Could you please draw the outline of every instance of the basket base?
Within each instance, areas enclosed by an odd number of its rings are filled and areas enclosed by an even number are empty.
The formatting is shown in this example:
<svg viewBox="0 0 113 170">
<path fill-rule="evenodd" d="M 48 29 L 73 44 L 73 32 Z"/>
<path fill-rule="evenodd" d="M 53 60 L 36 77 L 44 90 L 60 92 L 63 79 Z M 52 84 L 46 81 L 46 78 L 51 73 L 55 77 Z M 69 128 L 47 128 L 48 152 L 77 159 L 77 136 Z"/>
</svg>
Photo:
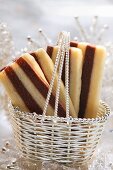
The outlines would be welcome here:
<svg viewBox="0 0 113 170">
<path fill-rule="evenodd" d="M 68 162 L 63 163 L 55 161 L 51 161 L 39 160 L 35 160 L 23 157 L 22 156 L 20 163 L 22 164 L 18 167 L 25 168 L 25 167 L 27 168 L 28 166 L 28 169 L 38 170 L 37 169 L 38 166 L 38 169 L 42 169 L 47 170 L 45 169 L 49 169 L 53 170 L 51 169 L 56 169 L 60 170 L 65 169 L 67 170 L 67 168 L 71 170 L 72 170 L 72 168 L 79 170 L 79 168 L 83 169 L 87 169 L 88 165 L 88 163 L 89 163 L 93 162 L 91 160 L 86 163 L 85 162 L 82 164 L 80 164 L 76 162 L 71 163 L 73 162 L 67 163 Z"/>
<path fill-rule="evenodd" d="M 89 158 L 90 157 L 85 158 L 85 156 L 83 159 L 83 156 L 81 160 L 81 157 L 79 161 L 79 158 L 77 162 L 77 160 L 67 159 L 63 160 L 57 159 L 57 161 L 55 157 L 55 159 L 49 158 L 51 159 L 43 158 L 37 158 L 37 156 L 35 157 L 34 153 L 33 156 L 32 156 L 27 153 L 28 154 L 24 153 L 21 153 L 22 157 L 27 161 L 25 162 L 28 162 L 34 165 L 37 164 L 39 164 L 41 167 L 41 164 L 45 163 L 45 162 L 49 164 L 58 164 L 59 166 L 63 165 L 67 167 L 67 166 L 71 168 L 80 167 L 84 166 L 86 167 L 88 163 L 92 161 L 93 159 L 93 155 Z"/>
</svg>

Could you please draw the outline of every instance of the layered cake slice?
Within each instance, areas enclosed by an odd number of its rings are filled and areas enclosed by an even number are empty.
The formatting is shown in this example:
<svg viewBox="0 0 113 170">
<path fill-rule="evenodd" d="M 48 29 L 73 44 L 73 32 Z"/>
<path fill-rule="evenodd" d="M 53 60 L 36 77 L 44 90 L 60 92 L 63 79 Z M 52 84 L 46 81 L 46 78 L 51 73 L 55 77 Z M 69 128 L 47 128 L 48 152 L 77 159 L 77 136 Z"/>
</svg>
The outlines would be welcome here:
<svg viewBox="0 0 113 170">
<path fill-rule="evenodd" d="M 73 48 L 73 47 L 69 49 L 69 91 L 70 97 L 74 106 L 74 108 L 77 114 L 78 114 L 79 108 L 80 91 L 81 89 L 81 79 L 82 67 L 82 63 L 83 59 L 82 52 L 80 49 L 76 48 Z M 47 48 L 47 52 L 50 57 L 55 64 L 55 60 L 57 55 L 58 50 L 58 46 L 52 47 L 54 46 L 48 46 Z M 62 75 L 62 80 L 65 86 L 65 61 L 64 63 Z"/>
<path fill-rule="evenodd" d="M 46 97 L 48 92 L 49 86 L 49 84 L 46 79 L 40 67 L 33 57 L 29 54 L 26 53 L 16 60 L 11 64 L 0 71 L 0 79 L 3 84 L 5 87 L 8 94 L 11 99 L 13 105 L 15 106 L 19 106 L 21 110 L 26 111 L 32 112 L 36 112 L 38 114 L 42 114 L 45 102 Z M 47 115 L 53 115 L 54 113 L 55 96 L 52 93 L 50 100 L 47 111 Z M 61 104 L 59 104 L 58 115 L 59 116 L 64 117 L 66 116 L 65 109 Z"/>
<path fill-rule="evenodd" d="M 52 74 L 54 69 L 54 65 L 51 59 L 48 55 L 44 49 L 40 49 L 30 54 L 35 58 L 35 59 L 40 66 L 49 84 L 51 82 Z M 60 93 L 59 102 L 64 106 L 62 107 L 66 108 L 65 95 L 65 89 L 63 84 L 61 80 L 60 89 Z M 69 102 L 70 106 L 70 116 L 75 117 L 77 116 L 71 100 L 71 98 Z M 53 94 L 56 95 L 56 92 L 58 80 L 58 76 L 56 73 L 56 75 L 53 88 Z M 77 80 L 72 80 L 75 81 Z M 79 49 L 78 51 L 80 51 Z"/>
<path fill-rule="evenodd" d="M 86 43 L 82 43 L 74 42 L 74 41 L 69 43 L 71 47 L 76 47 L 81 49 L 83 54 L 83 58 L 82 75 L 82 81 L 80 99 L 80 104 L 79 113 L 79 117 L 84 118 L 82 117 L 89 118 L 95 118 L 97 115 L 97 110 L 99 106 L 100 98 L 100 93 L 101 89 L 104 66 L 105 61 L 106 51 L 104 47 L 100 46 L 94 46 Z"/>
</svg>

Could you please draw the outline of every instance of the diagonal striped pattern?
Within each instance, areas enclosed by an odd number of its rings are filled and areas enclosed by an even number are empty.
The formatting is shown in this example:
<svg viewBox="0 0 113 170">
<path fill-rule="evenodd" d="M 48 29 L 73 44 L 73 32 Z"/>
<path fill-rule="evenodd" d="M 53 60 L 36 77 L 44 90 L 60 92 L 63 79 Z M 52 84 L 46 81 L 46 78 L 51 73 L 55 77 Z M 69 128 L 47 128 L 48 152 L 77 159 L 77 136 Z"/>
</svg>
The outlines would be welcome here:
<svg viewBox="0 0 113 170">
<path fill-rule="evenodd" d="M 46 80 L 40 68 L 33 57 L 32 56 L 28 54 L 24 54 L 23 56 L 16 60 L 9 66 L 4 69 L 0 72 L 0 77 L 2 81 L 2 76 L 4 79 L 4 72 L 5 74 L 5 78 L 6 80 L 10 80 L 6 86 L 5 81 L 2 83 L 5 84 L 5 88 L 6 87 L 11 85 L 14 89 L 18 95 L 21 99 L 23 106 L 24 104 L 23 109 L 25 105 L 26 106 L 27 109 L 25 110 L 29 110 L 31 112 L 35 112 L 39 114 L 42 114 L 45 101 L 49 87 L 49 85 Z M 51 97 L 49 107 L 48 105 L 47 115 L 53 115 L 54 111 L 55 96 L 52 93 Z M 63 105 L 59 104 L 58 116 L 65 117 L 65 109 L 61 106 Z M 10 95 L 13 104 L 14 103 L 16 106 L 15 98 L 18 96 L 13 96 L 13 97 Z M 8 91 L 9 95 L 11 93 Z M 6 89 L 9 90 L 9 89 L 7 87 Z M 33 66 L 35 67 L 30 67 Z"/>
<path fill-rule="evenodd" d="M 38 50 L 31 54 L 35 59 L 40 66 L 48 82 L 50 83 L 51 81 L 52 74 L 54 69 L 54 65 L 53 62 L 46 52 L 45 50 L 41 49 Z M 60 96 L 59 100 L 60 104 L 62 104 L 63 107 L 66 108 L 65 97 L 65 88 L 63 83 L 61 80 L 60 89 Z M 70 114 L 72 117 L 76 117 L 77 115 L 72 102 L 70 98 L 69 100 L 70 106 Z M 58 74 L 56 74 L 55 80 L 54 82 L 53 93 L 55 96 L 57 87 L 58 79 Z"/>
<path fill-rule="evenodd" d="M 5 70 L 5 72 L 7 76 L 16 90 L 18 94 L 19 94 L 27 108 L 28 108 L 30 112 L 34 112 L 34 109 L 37 113 L 41 114 L 42 110 L 41 109 L 37 104 L 36 102 L 31 95 L 24 86 L 18 77 L 18 76 L 15 72 L 13 68 L 10 66 L 8 66 Z"/>
</svg>

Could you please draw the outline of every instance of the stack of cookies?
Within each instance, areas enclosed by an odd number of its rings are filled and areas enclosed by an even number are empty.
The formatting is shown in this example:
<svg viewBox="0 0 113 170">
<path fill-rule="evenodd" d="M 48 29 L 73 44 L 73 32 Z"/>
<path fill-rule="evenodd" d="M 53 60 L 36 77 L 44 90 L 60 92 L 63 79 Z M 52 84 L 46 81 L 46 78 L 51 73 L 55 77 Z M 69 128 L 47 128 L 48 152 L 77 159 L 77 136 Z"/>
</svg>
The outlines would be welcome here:
<svg viewBox="0 0 113 170">
<path fill-rule="evenodd" d="M 30 53 L 26 53 L 21 56 L 14 61 L 9 65 L 3 68 L 0 72 L 0 80 L 3 84 L 14 106 L 19 106 L 20 110 L 30 112 L 35 112 L 38 114 L 42 114 L 50 83 L 58 50 L 58 46 L 48 46 L 46 51 L 42 48 Z M 106 54 L 105 48 L 101 46 L 96 46 L 86 43 L 81 43 L 72 41 L 70 42 L 69 57 L 69 97 L 70 95 L 69 101 L 70 117 L 89 118 L 95 118 L 97 115 L 97 111 L 99 106 L 102 81 L 103 71 Z M 66 117 L 65 86 L 65 63 L 63 67 L 61 86 L 60 84 L 60 92 L 58 109 L 58 113 L 57 113 L 59 117 Z M 47 110 L 46 115 L 52 116 L 54 115 L 56 90 L 58 81 L 58 73 L 56 75 L 52 92 Z"/>
</svg>

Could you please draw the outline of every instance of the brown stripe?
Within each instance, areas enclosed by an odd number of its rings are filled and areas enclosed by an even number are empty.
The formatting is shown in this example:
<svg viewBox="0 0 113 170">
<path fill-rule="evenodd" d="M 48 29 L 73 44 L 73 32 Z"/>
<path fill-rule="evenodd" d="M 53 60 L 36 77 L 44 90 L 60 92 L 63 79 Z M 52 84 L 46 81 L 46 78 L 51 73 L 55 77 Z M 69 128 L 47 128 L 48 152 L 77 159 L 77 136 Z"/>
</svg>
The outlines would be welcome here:
<svg viewBox="0 0 113 170">
<path fill-rule="evenodd" d="M 65 86 L 65 57 L 64 59 L 63 67 L 62 74 L 61 78 Z M 52 55 L 54 48 L 53 46 L 47 46 L 47 52 L 50 57 L 51 59 L 52 57 Z"/>
<path fill-rule="evenodd" d="M 39 114 L 42 114 L 42 110 L 37 104 L 33 98 L 30 94 L 26 89 L 16 74 L 12 68 L 13 67 L 8 66 L 5 70 L 6 74 L 10 80 L 12 84 L 17 91 L 20 96 L 27 107 L 30 111 L 31 112 L 35 112 Z"/>
<path fill-rule="evenodd" d="M 65 86 L 65 61 L 66 61 L 64 57 L 63 69 L 62 72 L 62 80 Z M 69 49 L 69 81 L 70 79 L 70 72 L 71 68 L 70 66 L 71 62 L 70 64 L 71 60 L 71 49 Z M 65 56 L 66 58 L 66 53 Z"/>
<path fill-rule="evenodd" d="M 61 78 L 65 86 L 65 59 L 66 55 L 65 53 L 63 66 L 62 74 Z"/>
<path fill-rule="evenodd" d="M 79 44 L 75 41 L 71 41 L 70 43 L 70 47 L 77 47 L 78 45 Z"/>
<path fill-rule="evenodd" d="M 34 53 L 36 52 L 33 52 L 29 54 L 32 55 L 36 61 L 39 65 L 41 69 L 43 72 L 44 73 L 43 69 L 39 61 L 37 55 L 39 55 Z"/>
<path fill-rule="evenodd" d="M 42 77 L 40 77 L 35 73 L 27 62 L 22 58 L 18 59 L 16 62 L 22 69 L 26 74 L 35 86 L 43 96 L 45 99 L 46 99 L 48 91 L 48 87 L 49 88 L 45 82 L 44 83 L 43 79 L 40 78 Z M 66 115 L 65 111 L 61 104 L 59 104 L 58 115 L 58 116 L 63 117 L 67 116 Z M 55 97 L 52 93 L 51 96 L 50 101 L 50 105 L 54 108 L 55 104 Z"/>
<path fill-rule="evenodd" d="M 65 59 L 66 55 L 64 58 L 63 68 L 62 73 L 62 77 L 61 78 L 65 86 Z M 51 59 L 53 51 L 54 47 L 50 46 L 48 46 L 47 49 L 48 52 L 47 52 Z M 71 48 L 69 51 L 69 64 L 70 62 L 71 52 Z M 70 65 L 69 67 L 69 78 L 70 76 Z"/>
<path fill-rule="evenodd" d="M 5 70 L 6 67 L 2 67 L 4 68 L 0 69 L 0 73 L 1 72 L 4 70 Z"/>
<path fill-rule="evenodd" d="M 84 117 L 87 104 L 89 91 L 90 87 L 91 76 L 94 62 L 95 48 L 96 47 L 87 45 L 85 53 L 84 61 L 82 71 L 82 84 L 81 88 L 80 101 L 79 117 L 82 118 Z"/>
<path fill-rule="evenodd" d="M 47 54 L 51 57 L 49 58 L 52 58 L 53 48 L 52 46 L 47 46 L 47 51 L 46 49 Z"/>
<path fill-rule="evenodd" d="M 69 81 L 70 83 L 70 79 L 71 69 L 71 56 L 72 58 L 71 53 L 71 49 L 69 49 Z"/>
<path fill-rule="evenodd" d="M 39 54 L 35 54 L 35 52 L 29 54 L 32 55 L 36 61 L 39 65 L 41 69 L 43 72 L 44 73 L 43 67 L 41 66 L 40 61 L 39 62 L 37 55 Z M 49 84 L 49 80 L 48 77 L 44 74 L 45 77 Z"/>
</svg>

